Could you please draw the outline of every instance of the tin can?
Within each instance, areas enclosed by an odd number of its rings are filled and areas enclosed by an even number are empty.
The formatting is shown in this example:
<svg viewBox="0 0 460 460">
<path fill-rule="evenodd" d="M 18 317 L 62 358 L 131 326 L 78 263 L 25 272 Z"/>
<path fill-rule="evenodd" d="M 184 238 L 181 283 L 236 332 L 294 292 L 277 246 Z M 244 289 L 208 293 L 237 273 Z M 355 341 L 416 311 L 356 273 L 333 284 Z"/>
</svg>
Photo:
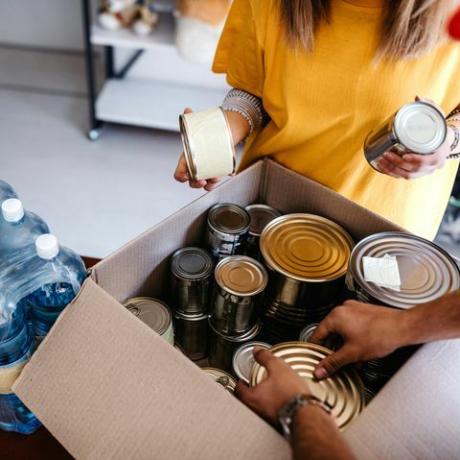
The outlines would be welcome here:
<svg viewBox="0 0 460 460">
<path fill-rule="evenodd" d="M 245 208 L 250 217 L 250 226 L 246 244 L 246 255 L 258 260 L 261 259 L 260 249 L 259 244 L 260 236 L 263 230 L 269 222 L 278 217 L 282 214 L 275 209 L 265 204 L 252 204 Z"/>
<path fill-rule="evenodd" d="M 249 331 L 247 333 L 236 336 L 228 336 L 217 331 L 210 322 L 210 345 L 209 362 L 211 366 L 230 372 L 232 371 L 233 355 L 237 348 L 245 342 L 249 342 L 254 340 L 260 332 L 262 326 L 258 323 Z"/>
<path fill-rule="evenodd" d="M 367 303 L 381 304 L 391 307 L 403 309 L 409 309 L 416 305 L 432 301 L 460 288 L 460 271 L 452 257 L 445 251 L 433 243 L 415 235 L 402 232 L 382 232 L 370 236 L 360 241 L 353 250 L 350 259 L 347 277 L 347 285 L 351 292 L 355 292 L 357 299 Z M 366 280 L 364 268 L 364 257 L 369 257 L 378 260 L 387 257 L 392 257 L 396 259 L 398 273 L 400 280 L 400 285 L 393 288 Z"/>
<path fill-rule="evenodd" d="M 339 429 L 343 430 L 360 414 L 364 407 L 364 386 L 358 374 L 352 369 L 340 370 L 330 377 L 320 381 L 315 378 L 313 373 L 316 366 L 320 361 L 333 352 L 321 346 L 302 342 L 288 342 L 276 345 L 270 349 L 273 355 L 284 360 L 303 378 L 307 381 L 312 394 L 331 408 L 331 414 L 335 420 Z M 261 383 L 267 376 L 266 369 L 257 363 L 254 363 L 249 383 L 253 387 Z"/>
<path fill-rule="evenodd" d="M 207 223 L 206 242 L 207 246 L 214 258 L 218 259 L 244 252 L 244 247 L 249 229 L 250 225 L 250 217 L 246 210 L 238 205 L 225 203 L 223 204 L 217 204 L 210 209 L 208 213 Z"/>
<path fill-rule="evenodd" d="M 187 314 L 204 314 L 208 312 L 212 283 L 213 263 L 209 254 L 204 249 L 193 247 L 189 247 L 178 250 L 173 254 L 171 262 L 171 294 L 175 310 Z"/>
<path fill-rule="evenodd" d="M 343 297 L 345 276 L 353 242 L 347 232 L 337 224 L 327 219 L 309 214 L 289 214 L 275 219 L 266 226 L 261 236 L 260 245 L 265 264 L 269 267 L 270 279 L 264 316 L 264 335 L 270 343 L 297 339 L 301 330 L 306 324 L 320 322 Z"/>
<path fill-rule="evenodd" d="M 193 180 L 203 180 L 234 174 L 236 165 L 236 155 L 231 131 L 224 113 L 221 108 L 217 108 L 204 111 L 185 114 L 180 115 L 179 120 L 180 129 L 189 176 Z"/>
<path fill-rule="evenodd" d="M 261 348 L 267 349 L 271 348 L 271 345 L 264 342 L 253 341 L 255 342 L 249 342 L 242 345 L 236 350 L 233 356 L 233 373 L 240 379 L 249 384 L 250 375 L 251 375 L 252 368 L 255 362 L 253 352 L 256 347 Z"/>
<path fill-rule="evenodd" d="M 214 328 L 219 332 L 226 335 L 234 335 L 243 334 L 253 328 L 258 319 L 261 299 L 260 295 L 267 285 L 268 277 L 266 270 L 261 263 L 247 256 L 230 256 L 220 261 L 215 270 L 215 277 L 216 283 L 210 313 L 210 320 Z"/>
<path fill-rule="evenodd" d="M 324 347 L 334 351 L 338 350 L 343 344 L 343 341 L 339 335 L 335 334 L 331 334 L 322 344 Z M 310 343 L 310 340 L 320 323 L 314 323 L 305 327 L 301 332 L 299 336 L 299 341 L 306 342 Z"/>
<path fill-rule="evenodd" d="M 188 315 L 177 312 L 174 313 L 175 326 L 175 338 L 180 347 L 185 355 L 194 361 L 202 359 L 206 357 L 208 353 L 208 314 L 202 314 Z"/>
<path fill-rule="evenodd" d="M 171 311 L 167 305 L 161 301 L 157 299 L 146 297 L 135 297 L 127 300 L 124 305 L 133 315 L 137 317 L 148 326 L 157 333 L 169 343 L 174 346 L 174 331 Z"/>
<path fill-rule="evenodd" d="M 233 394 L 235 390 L 236 386 L 236 382 L 234 378 L 229 374 L 223 370 L 210 367 L 203 367 L 202 370 L 204 372 L 208 375 L 217 383 L 226 389 L 229 393 Z"/>
<path fill-rule="evenodd" d="M 369 164 L 379 172 L 379 162 L 385 152 L 391 150 L 401 154 L 411 152 L 422 155 L 432 154 L 445 142 L 447 134 L 447 125 L 443 114 L 436 106 L 424 101 L 417 101 L 405 105 L 368 135 L 364 144 L 364 155 Z"/>
</svg>

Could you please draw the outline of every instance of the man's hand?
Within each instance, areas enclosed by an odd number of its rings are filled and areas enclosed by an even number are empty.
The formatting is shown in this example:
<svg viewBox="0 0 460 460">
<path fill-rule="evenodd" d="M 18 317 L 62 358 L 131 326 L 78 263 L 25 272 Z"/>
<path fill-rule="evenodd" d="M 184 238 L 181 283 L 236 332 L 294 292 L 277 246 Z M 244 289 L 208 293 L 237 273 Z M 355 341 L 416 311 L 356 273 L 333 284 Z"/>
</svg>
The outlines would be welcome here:
<svg viewBox="0 0 460 460">
<path fill-rule="evenodd" d="M 390 308 L 373 305 L 350 300 L 335 308 L 319 325 L 312 336 L 310 342 L 319 344 L 331 334 L 339 334 L 345 343 L 341 348 L 320 362 L 315 369 L 315 376 L 319 379 L 326 378 L 347 364 L 371 360 L 371 359 L 384 357 L 403 345 L 407 328 L 406 320 L 407 312 Z"/>
<path fill-rule="evenodd" d="M 267 378 L 255 387 L 249 388 L 243 381 L 239 381 L 236 390 L 236 395 L 248 406 L 266 420 L 272 423 L 276 423 L 278 415 L 280 409 L 298 394 L 311 394 L 306 382 L 283 360 L 274 356 L 270 351 L 258 347 L 254 351 L 255 360 L 265 368 L 267 372 Z"/>
</svg>

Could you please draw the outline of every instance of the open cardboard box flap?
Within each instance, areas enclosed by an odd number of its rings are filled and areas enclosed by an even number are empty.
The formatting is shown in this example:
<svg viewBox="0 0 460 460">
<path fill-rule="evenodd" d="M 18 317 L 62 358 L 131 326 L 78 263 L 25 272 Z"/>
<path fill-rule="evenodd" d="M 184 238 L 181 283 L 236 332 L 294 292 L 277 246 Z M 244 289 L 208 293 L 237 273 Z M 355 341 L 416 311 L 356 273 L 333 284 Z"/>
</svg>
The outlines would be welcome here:
<svg viewBox="0 0 460 460">
<path fill-rule="evenodd" d="M 285 212 L 311 212 L 329 217 L 347 228 L 356 240 L 377 231 L 398 230 L 393 224 L 356 205 L 335 193 L 270 161 L 257 164 L 167 219 L 97 265 L 76 299 L 63 313 L 14 386 L 14 390 L 59 441 L 77 458 L 194 459 L 286 459 L 290 457 L 288 445 L 273 429 L 215 384 L 192 363 L 122 307 L 121 302 L 134 295 L 165 295 L 169 255 L 179 247 L 200 242 L 208 208 L 218 202 L 232 202 L 244 205 L 258 201 L 267 203 Z M 359 458 L 366 459 L 438 459 L 457 458 L 460 453 L 460 400 L 457 395 L 460 387 L 460 341 L 425 346 L 410 360 L 377 396 L 345 434 Z"/>
</svg>

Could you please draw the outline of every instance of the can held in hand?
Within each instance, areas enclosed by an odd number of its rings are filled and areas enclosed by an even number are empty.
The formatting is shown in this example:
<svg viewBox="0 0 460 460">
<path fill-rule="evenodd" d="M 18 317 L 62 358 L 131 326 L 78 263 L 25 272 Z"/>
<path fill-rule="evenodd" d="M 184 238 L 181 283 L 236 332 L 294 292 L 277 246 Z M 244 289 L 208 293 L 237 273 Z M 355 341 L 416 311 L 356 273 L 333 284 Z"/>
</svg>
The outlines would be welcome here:
<svg viewBox="0 0 460 460">
<path fill-rule="evenodd" d="M 178 250 L 173 254 L 171 262 L 171 294 L 175 310 L 182 313 L 195 315 L 207 313 L 212 289 L 213 262 L 209 254 L 204 249 L 193 247 L 189 247 Z"/>
<path fill-rule="evenodd" d="M 434 105 L 424 101 L 417 101 L 405 105 L 368 135 L 364 144 L 364 155 L 369 164 L 379 172 L 379 162 L 385 152 L 391 150 L 401 154 L 410 152 L 422 155 L 428 155 L 439 149 L 446 139 L 447 133 L 447 125 L 443 113 Z"/>
<path fill-rule="evenodd" d="M 249 342 L 242 345 L 235 351 L 233 358 L 233 373 L 240 379 L 249 385 L 252 369 L 255 363 L 255 359 L 253 353 L 255 348 L 271 349 L 271 345 L 264 342 L 253 341 L 255 342 Z"/>
<path fill-rule="evenodd" d="M 169 343 L 174 346 L 174 331 L 171 311 L 167 305 L 161 301 L 157 299 L 146 297 L 135 297 L 127 300 L 124 305 L 133 315 L 137 317 L 148 326 L 157 333 Z"/>
<path fill-rule="evenodd" d="M 175 340 L 182 350 L 184 354 L 192 360 L 196 361 L 205 358 L 208 354 L 208 338 L 209 334 L 208 327 L 208 314 L 197 314 L 193 315 L 189 314 L 183 314 L 179 312 L 175 312 L 174 316 L 175 326 Z"/>
<path fill-rule="evenodd" d="M 193 180 L 203 180 L 231 175 L 235 172 L 236 162 L 236 155 L 231 131 L 224 113 L 221 107 L 209 110 L 184 114 L 180 115 L 179 120 L 180 129 L 189 176 Z"/>
<path fill-rule="evenodd" d="M 325 339 L 321 345 L 330 350 L 337 351 L 343 344 L 343 340 L 339 335 L 335 334 L 331 334 Z M 310 340 L 320 323 L 314 323 L 305 327 L 301 332 L 299 336 L 299 341 L 304 342 L 310 343 Z"/>
<path fill-rule="evenodd" d="M 261 298 L 260 294 L 264 291 L 268 281 L 268 275 L 262 264 L 248 256 L 230 256 L 220 261 L 216 267 L 215 276 L 216 285 L 210 310 L 210 320 L 214 328 L 220 333 L 232 336 L 245 333 L 253 328 L 258 319 Z"/>
<path fill-rule="evenodd" d="M 225 257 L 243 252 L 250 225 L 250 217 L 247 211 L 243 208 L 234 204 L 225 203 L 221 204 L 217 204 L 210 209 L 208 213 L 206 239 L 206 243 L 213 256 L 217 259 L 221 259 Z"/>
<path fill-rule="evenodd" d="M 217 331 L 210 322 L 210 345 L 209 362 L 211 366 L 230 372 L 232 372 L 233 357 L 234 353 L 239 346 L 246 342 L 252 341 L 260 334 L 261 326 L 259 322 L 250 330 L 247 333 L 236 336 L 228 336 Z"/>
<path fill-rule="evenodd" d="M 229 374 L 223 370 L 210 367 L 202 367 L 202 371 L 211 377 L 214 381 L 220 385 L 231 394 L 233 394 L 235 390 L 236 386 L 236 382 L 234 378 Z"/>
<path fill-rule="evenodd" d="M 282 214 L 275 209 L 265 204 L 252 204 L 245 208 L 250 217 L 250 226 L 246 243 L 246 255 L 258 260 L 262 259 L 261 258 L 259 242 L 262 232 L 268 223 Z"/>
</svg>

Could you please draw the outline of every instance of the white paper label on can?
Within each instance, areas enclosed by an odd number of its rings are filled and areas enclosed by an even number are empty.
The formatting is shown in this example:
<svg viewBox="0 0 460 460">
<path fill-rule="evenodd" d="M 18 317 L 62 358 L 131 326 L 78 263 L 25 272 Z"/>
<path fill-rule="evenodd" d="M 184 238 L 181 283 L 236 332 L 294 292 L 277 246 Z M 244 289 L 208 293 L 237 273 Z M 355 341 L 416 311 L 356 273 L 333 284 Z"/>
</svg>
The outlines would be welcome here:
<svg viewBox="0 0 460 460">
<path fill-rule="evenodd" d="M 380 258 L 363 256 L 363 265 L 364 277 L 367 282 L 372 282 L 381 287 L 384 287 L 396 291 L 400 291 L 401 287 L 401 281 L 397 257 L 386 254 L 385 256 Z"/>
</svg>

